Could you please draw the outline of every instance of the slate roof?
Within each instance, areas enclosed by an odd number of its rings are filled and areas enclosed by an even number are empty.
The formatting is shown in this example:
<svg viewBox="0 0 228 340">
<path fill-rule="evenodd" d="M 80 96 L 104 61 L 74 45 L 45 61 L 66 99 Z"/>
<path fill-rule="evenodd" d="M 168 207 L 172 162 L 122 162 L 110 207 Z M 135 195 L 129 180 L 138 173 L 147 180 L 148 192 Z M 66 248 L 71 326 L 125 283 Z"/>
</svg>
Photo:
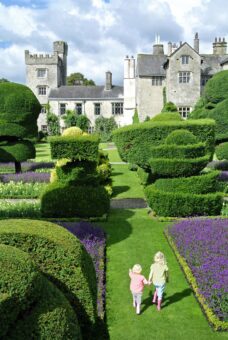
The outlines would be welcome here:
<svg viewBox="0 0 228 340">
<path fill-rule="evenodd" d="M 166 74 L 165 69 L 164 71 L 163 64 L 167 61 L 167 57 L 166 55 L 162 55 L 142 54 L 138 54 L 137 59 L 137 75 L 142 77 L 159 76 L 165 76 Z"/>
<path fill-rule="evenodd" d="M 66 100 L 67 99 L 72 100 L 77 99 L 94 99 L 96 100 L 101 99 L 99 100 L 106 99 L 123 99 L 123 87 L 121 86 L 113 86 L 111 90 L 105 90 L 105 86 L 61 86 L 61 87 L 53 89 L 51 89 L 49 96 L 50 101 L 51 100 L 56 99 L 62 99 Z"/>
<path fill-rule="evenodd" d="M 227 58 L 227 56 L 216 55 L 212 54 L 202 54 L 201 57 L 202 62 L 201 67 L 202 73 L 206 75 L 213 75 L 218 72 L 222 70 L 221 65 Z"/>
</svg>

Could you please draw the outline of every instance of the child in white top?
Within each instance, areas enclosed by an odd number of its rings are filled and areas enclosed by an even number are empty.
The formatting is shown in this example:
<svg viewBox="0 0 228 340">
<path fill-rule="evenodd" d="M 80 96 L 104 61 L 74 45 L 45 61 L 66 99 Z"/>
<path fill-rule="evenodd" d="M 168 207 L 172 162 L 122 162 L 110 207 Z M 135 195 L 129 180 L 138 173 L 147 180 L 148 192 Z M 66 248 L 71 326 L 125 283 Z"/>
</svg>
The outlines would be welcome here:
<svg viewBox="0 0 228 340">
<path fill-rule="evenodd" d="M 159 251 L 155 254 L 154 258 L 154 262 L 151 266 L 150 268 L 150 272 L 148 281 L 154 285 L 155 286 L 155 290 L 152 302 L 156 304 L 156 299 L 158 298 L 157 310 L 160 311 L 161 307 L 162 298 L 165 287 L 165 283 L 168 282 L 168 268 L 165 257 L 163 253 Z"/>
</svg>

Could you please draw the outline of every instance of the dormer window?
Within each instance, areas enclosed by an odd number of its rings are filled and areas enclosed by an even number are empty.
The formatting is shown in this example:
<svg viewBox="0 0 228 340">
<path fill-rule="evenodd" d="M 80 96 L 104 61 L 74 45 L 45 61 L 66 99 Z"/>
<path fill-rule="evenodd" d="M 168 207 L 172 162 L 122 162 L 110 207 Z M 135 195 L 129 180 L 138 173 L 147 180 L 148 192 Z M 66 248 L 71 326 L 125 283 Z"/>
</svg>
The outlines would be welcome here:
<svg viewBox="0 0 228 340">
<path fill-rule="evenodd" d="M 189 64 L 189 55 L 182 55 L 181 58 L 181 63 L 184 64 Z"/>
</svg>

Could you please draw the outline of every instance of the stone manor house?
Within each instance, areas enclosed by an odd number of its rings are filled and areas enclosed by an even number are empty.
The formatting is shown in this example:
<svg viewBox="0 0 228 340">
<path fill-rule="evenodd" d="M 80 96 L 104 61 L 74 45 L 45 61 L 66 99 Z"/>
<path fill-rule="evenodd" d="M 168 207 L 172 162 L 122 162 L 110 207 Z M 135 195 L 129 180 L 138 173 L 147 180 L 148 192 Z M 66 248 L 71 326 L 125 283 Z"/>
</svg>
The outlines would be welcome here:
<svg viewBox="0 0 228 340">
<path fill-rule="evenodd" d="M 66 42 L 58 41 L 53 43 L 53 54 L 40 55 L 32 54 L 26 49 L 25 53 L 26 73 L 26 82 L 43 106 L 38 122 L 39 130 L 47 131 L 46 114 L 46 104 L 48 104 L 52 112 L 60 117 L 61 128 L 64 129 L 64 123 L 61 117 L 69 110 L 74 110 L 78 114 L 85 114 L 90 120 L 91 124 L 90 131 L 94 128 L 96 118 L 100 116 L 107 117 L 113 116 L 120 127 L 132 123 L 132 117 L 137 107 L 140 121 L 144 121 L 147 116 L 152 117 L 160 112 L 164 104 L 164 100 L 174 102 L 183 118 L 187 118 L 199 98 L 206 83 L 215 73 L 228 68 L 227 44 L 224 38 L 215 38 L 212 46 L 213 50 L 212 54 L 199 54 L 199 35 L 196 32 L 192 47 L 187 42 L 178 44 L 169 42 L 166 55 L 164 51 L 164 47 L 157 37 L 151 54 L 139 53 L 136 58 L 127 56 L 124 60 L 124 73 L 123 86 L 112 85 L 112 73 L 108 70 L 105 75 L 105 86 L 83 86 L 79 84 L 72 86 L 66 86 L 68 46 Z"/>
</svg>

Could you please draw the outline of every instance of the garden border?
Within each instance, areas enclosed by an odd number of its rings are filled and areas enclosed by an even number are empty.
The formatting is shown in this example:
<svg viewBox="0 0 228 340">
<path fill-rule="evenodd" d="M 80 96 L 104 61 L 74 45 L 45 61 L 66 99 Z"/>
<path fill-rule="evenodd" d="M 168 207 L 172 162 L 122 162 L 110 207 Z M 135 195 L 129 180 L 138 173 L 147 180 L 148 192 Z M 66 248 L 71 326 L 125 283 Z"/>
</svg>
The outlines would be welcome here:
<svg viewBox="0 0 228 340">
<path fill-rule="evenodd" d="M 219 320 L 213 312 L 211 308 L 209 308 L 206 302 L 204 297 L 199 293 L 199 288 L 198 288 L 196 279 L 193 274 L 186 261 L 180 254 L 174 242 L 168 232 L 168 231 L 167 227 L 164 231 L 164 234 L 168 242 L 168 243 L 173 251 L 176 258 L 180 265 L 182 270 L 184 273 L 187 280 L 190 285 L 201 308 L 205 315 L 207 320 L 214 330 L 219 331 L 224 331 L 228 330 L 228 322 Z"/>
</svg>

